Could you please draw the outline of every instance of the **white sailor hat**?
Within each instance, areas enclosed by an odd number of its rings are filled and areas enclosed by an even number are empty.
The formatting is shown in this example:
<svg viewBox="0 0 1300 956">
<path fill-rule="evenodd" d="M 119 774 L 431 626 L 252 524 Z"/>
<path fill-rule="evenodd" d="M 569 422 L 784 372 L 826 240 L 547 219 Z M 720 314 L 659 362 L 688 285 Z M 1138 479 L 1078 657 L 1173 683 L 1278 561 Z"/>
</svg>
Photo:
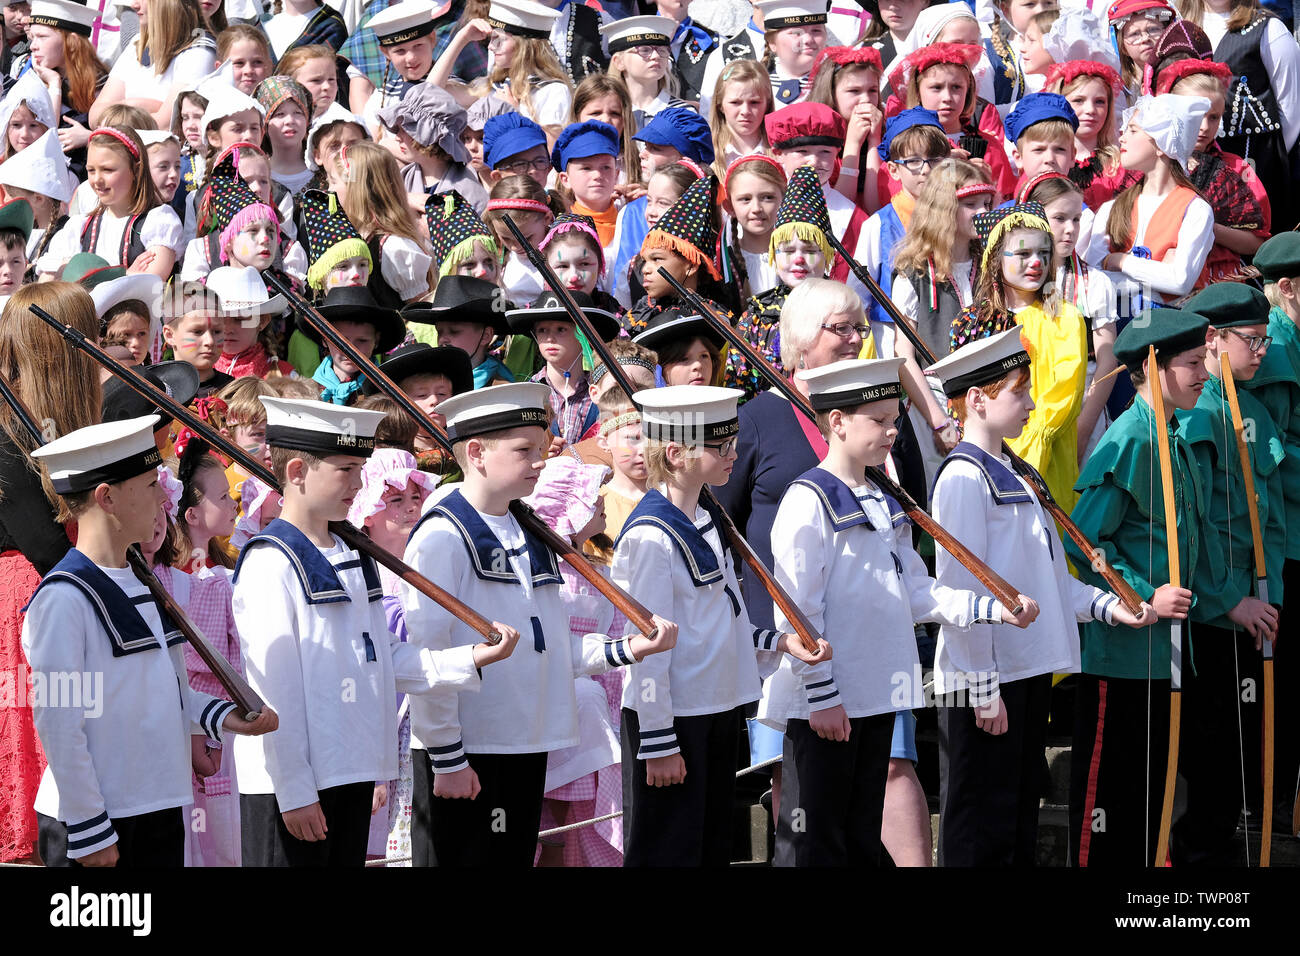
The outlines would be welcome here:
<svg viewBox="0 0 1300 956">
<path fill-rule="evenodd" d="M 549 398 L 549 387 L 541 383 L 520 382 L 487 387 L 451 396 L 438 405 L 438 411 L 446 420 L 448 437 L 454 442 L 487 433 L 527 426 L 548 427 L 547 405 Z"/>
<path fill-rule="evenodd" d="M 201 129 L 206 131 L 211 124 L 238 113 L 254 109 L 260 116 L 265 117 L 265 108 L 256 100 L 241 91 L 217 78 L 213 78 L 211 81 L 200 83 L 196 92 L 208 99 L 201 121 Z"/>
<path fill-rule="evenodd" d="M 259 396 L 267 412 L 266 442 L 271 446 L 302 451 L 321 456 L 340 455 L 367 457 L 374 451 L 374 433 L 386 416 L 383 412 L 316 401 Z"/>
<path fill-rule="evenodd" d="M 678 25 L 672 18 L 661 16 L 648 15 L 625 18 L 609 24 L 600 28 L 600 32 L 607 42 L 610 55 L 639 46 L 669 46 Z"/>
<path fill-rule="evenodd" d="M 55 129 L 51 128 L 36 141 L 0 164 L 0 185 L 24 189 L 60 202 L 67 202 L 72 198 L 73 188 L 69 180 L 69 168 Z"/>
<path fill-rule="evenodd" d="M 1016 327 L 986 338 L 980 339 L 963 346 L 925 370 L 925 374 L 942 379 L 945 396 L 950 398 L 964 396 L 969 388 L 987 385 L 1002 378 L 1014 370 L 1030 364 L 1030 357 L 1022 341 L 1020 328 Z"/>
<path fill-rule="evenodd" d="M 6 129 L 13 114 L 19 105 L 25 104 L 37 121 L 48 128 L 57 127 L 53 104 L 48 91 L 37 75 L 35 70 L 27 70 L 13 85 L 0 103 L 0 129 Z"/>
<path fill-rule="evenodd" d="M 220 303 L 220 311 L 226 315 L 245 315 L 252 316 L 275 315 L 284 311 L 286 303 L 282 295 L 270 296 L 260 272 L 254 267 L 223 266 L 212 270 L 206 278 L 207 289 L 216 295 Z"/>
<path fill-rule="evenodd" d="M 110 309 L 124 302 L 137 301 L 144 303 L 150 316 L 154 314 L 163 289 L 163 283 L 158 277 L 148 273 L 126 275 L 98 283 L 89 290 L 95 305 L 97 316 L 102 319 Z"/>
<path fill-rule="evenodd" d="M 638 391 L 632 396 L 634 403 L 641 408 L 643 435 L 649 439 L 693 445 L 734 437 L 739 431 L 737 404 L 744 394 L 741 390 L 721 387 L 684 385 Z"/>
<path fill-rule="evenodd" d="M 531 0 L 492 0 L 487 20 L 491 26 L 508 34 L 529 38 L 549 39 L 552 28 L 560 15 L 556 10 Z"/>
<path fill-rule="evenodd" d="M 45 464 L 55 492 L 61 495 L 73 494 L 93 489 L 100 484 L 121 482 L 152 470 L 163 462 L 154 437 L 154 426 L 160 420 L 158 415 L 146 415 L 141 417 L 92 425 L 76 430 L 33 451 L 32 456 Z"/>
<path fill-rule="evenodd" d="M 797 377 L 808 385 L 810 402 L 814 410 L 847 409 L 875 401 L 900 398 L 902 393 L 899 375 L 904 360 L 900 358 L 870 360 L 852 359 L 839 361 L 819 368 L 796 372 Z"/>
<path fill-rule="evenodd" d="M 829 3 L 825 0 L 757 0 L 752 5 L 762 13 L 764 30 L 771 31 L 796 26 L 814 24 L 825 24 L 828 19 Z"/>
<path fill-rule="evenodd" d="M 94 23 L 99 15 L 99 10 L 82 4 L 63 0 L 32 0 L 28 23 L 61 29 L 87 37 L 91 36 Z"/>
<path fill-rule="evenodd" d="M 380 47 L 393 47 L 433 33 L 436 20 L 450 9 L 450 3 L 435 4 L 424 0 L 406 0 L 401 3 L 390 6 L 378 13 L 367 24 L 374 31 Z"/>
</svg>

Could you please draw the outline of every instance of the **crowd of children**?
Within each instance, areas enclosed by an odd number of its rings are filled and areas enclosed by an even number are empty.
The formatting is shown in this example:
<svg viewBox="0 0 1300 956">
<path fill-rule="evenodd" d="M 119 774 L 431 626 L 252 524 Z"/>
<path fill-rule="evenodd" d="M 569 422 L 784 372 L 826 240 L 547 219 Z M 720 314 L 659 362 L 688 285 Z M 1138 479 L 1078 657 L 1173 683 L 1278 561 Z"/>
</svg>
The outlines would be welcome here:
<svg viewBox="0 0 1300 956">
<path fill-rule="evenodd" d="M 1092 866 L 1241 865 L 1262 817 L 1290 821 L 1300 754 L 1286 599 L 1300 578 L 1300 282 L 1300 51 L 1285 12 L 1256 0 L 885 1 L 849 11 L 820 0 L 559 4 L 529 0 L 376 1 L 342 13 L 312 0 L 143 0 L 124 6 L 37 0 L 5 5 L 0 111 L 0 382 L 15 395 L 0 411 L 0 679 L 30 691 L 0 716 L 0 861 L 64 866 L 727 865 L 741 751 L 765 766 L 777 865 L 929 865 L 929 816 L 917 762 L 936 758 L 939 865 L 1033 866 L 1048 737 L 1071 739 L 1068 862 Z M 250 714 L 137 576 L 144 567 L 265 707 Z M 31 307 L 73 328 L 191 413 L 179 419 L 64 342 Z M 60 674 L 103 673 L 102 715 L 49 696 Z M 921 507 L 971 553 L 959 558 L 914 522 Z M 917 712 L 936 708 L 938 748 L 917 750 Z M 1168 819 L 1165 766 L 1177 766 L 1181 815 Z M 738 559 L 733 522 L 775 584 Z M 439 588 L 487 619 L 483 629 L 435 598 Z M 981 566 L 1013 586 L 995 595 Z"/>
</svg>

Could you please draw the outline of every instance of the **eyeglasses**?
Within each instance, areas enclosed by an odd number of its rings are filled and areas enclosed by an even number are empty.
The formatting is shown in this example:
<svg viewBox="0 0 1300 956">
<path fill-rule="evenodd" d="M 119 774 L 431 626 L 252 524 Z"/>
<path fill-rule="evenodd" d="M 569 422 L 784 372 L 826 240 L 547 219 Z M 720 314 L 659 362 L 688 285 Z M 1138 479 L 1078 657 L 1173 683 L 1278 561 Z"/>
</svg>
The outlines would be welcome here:
<svg viewBox="0 0 1300 956">
<path fill-rule="evenodd" d="M 737 445 L 737 438 L 734 437 L 720 443 L 703 443 L 705 447 L 717 452 L 720 457 L 724 458 L 728 457 Z"/>
<path fill-rule="evenodd" d="M 662 46 L 650 45 L 645 45 L 628 48 L 628 49 L 642 59 L 648 59 L 657 58 L 664 56 L 668 53 L 668 48 Z"/>
<path fill-rule="evenodd" d="M 550 171 L 552 164 L 550 158 L 538 158 L 533 160 L 519 160 L 508 163 L 502 163 L 496 168 L 505 170 L 514 175 L 527 175 L 533 172 L 545 174 Z"/>
<path fill-rule="evenodd" d="M 913 174 L 918 174 L 937 165 L 943 161 L 945 157 L 921 158 L 923 157 L 912 157 L 893 161 L 898 165 L 903 167 L 909 172 Z"/>
<path fill-rule="evenodd" d="M 863 339 L 870 333 L 870 327 L 864 324 L 838 323 L 834 325 L 823 324 L 819 327 L 823 330 L 831 333 L 842 339 L 850 339 L 855 331 Z"/>
<path fill-rule="evenodd" d="M 498 32 L 494 32 L 487 42 L 488 49 L 493 51 L 498 50 L 507 45 L 512 39 L 509 34 Z"/>
<path fill-rule="evenodd" d="M 1164 25 L 1160 23 L 1155 23 L 1140 29 L 1125 30 L 1122 35 L 1122 39 L 1127 42 L 1136 43 L 1142 40 L 1157 40 L 1162 36 L 1166 29 Z"/>
<path fill-rule="evenodd" d="M 1230 328 L 1225 330 L 1237 337 L 1247 344 L 1249 351 L 1253 354 L 1267 348 L 1273 340 L 1272 336 L 1250 336 Z"/>
</svg>

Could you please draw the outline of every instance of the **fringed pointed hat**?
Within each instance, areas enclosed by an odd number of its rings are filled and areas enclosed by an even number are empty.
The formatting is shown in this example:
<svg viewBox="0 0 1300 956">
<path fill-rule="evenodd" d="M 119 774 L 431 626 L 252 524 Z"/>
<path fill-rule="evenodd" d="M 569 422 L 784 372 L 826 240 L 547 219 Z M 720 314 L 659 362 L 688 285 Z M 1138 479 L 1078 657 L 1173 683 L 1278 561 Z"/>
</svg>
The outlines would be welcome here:
<svg viewBox="0 0 1300 956">
<path fill-rule="evenodd" d="M 445 193 L 430 195 L 426 201 L 425 210 L 434 261 L 438 264 L 440 277 L 450 274 L 458 264 L 472 256 L 474 243 L 479 242 L 499 260 L 501 256 L 500 246 L 489 228 L 485 225 L 472 206 L 459 192 L 452 190 Z"/>
<path fill-rule="evenodd" d="M 721 280 L 716 261 L 719 236 L 715 218 L 718 201 L 718 180 L 711 174 L 690 185 L 675 204 L 664 213 L 646 237 L 640 250 L 643 256 L 648 249 L 668 249 L 681 255 L 694 265 L 703 266 L 714 279 Z"/>
<path fill-rule="evenodd" d="M 278 210 L 258 197 L 238 173 L 240 149 L 258 149 L 253 144 L 239 143 L 231 146 L 218 158 L 211 171 L 202 197 L 196 211 L 197 232 L 200 236 L 219 231 L 222 262 L 228 261 L 227 248 L 234 235 L 251 222 L 269 220 L 279 228 L 280 216 Z"/>
<path fill-rule="evenodd" d="M 335 195 L 318 190 L 305 190 L 298 198 L 303 220 L 300 238 L 304 244 L 310 265 L 307 274 L 308 283 L 311 288 L 320 289 L 328 272 L 345 259 L 361 257 L 373 263 L 368 246 L 345 214 Z"/>
<path fill-rule="evenodd" d="M 796 239 L 816 243 L 825 257 L 828 268 L 835 258 L 828 237 L 832 230 L 820 181 L 812 166 L 806 165 L 797 168 L 791 176 L 777 214 L 769 246 L 769 257 L 774 262 L 777 246 Z"/>
<path fill-rule="evenodd" d="M 987 268 L 988 251 L 1004 233 L 1014 228 L 1024 228 L 1037 229 L 1051 234 L 1051 228 L 1046 218 L 1045 208 L 1039 203 L 1031 201 L 1001 207 L 975 215 L 973 223 L 978 236 L 984 247 L 981 257 L 981 268 Z"/>
</svg>

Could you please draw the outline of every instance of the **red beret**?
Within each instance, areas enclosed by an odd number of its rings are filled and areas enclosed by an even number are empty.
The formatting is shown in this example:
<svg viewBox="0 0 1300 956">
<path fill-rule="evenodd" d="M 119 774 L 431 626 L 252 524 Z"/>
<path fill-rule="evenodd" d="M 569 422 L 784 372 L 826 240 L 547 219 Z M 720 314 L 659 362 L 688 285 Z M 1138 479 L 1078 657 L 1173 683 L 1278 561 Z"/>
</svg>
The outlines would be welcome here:
<svg viewBox="0 0 1300 956">
<path fill-rule="evenodd" d="M 767 115 L 764 122 L 768 140 L 773 148 L 784 149 L 805 146 L 832 146 L 842 148 L 845 142 L 846 126 L 844 119 L 834 110 L 823 104 L 806 102 L 785 107 Z"/>
</svg>

